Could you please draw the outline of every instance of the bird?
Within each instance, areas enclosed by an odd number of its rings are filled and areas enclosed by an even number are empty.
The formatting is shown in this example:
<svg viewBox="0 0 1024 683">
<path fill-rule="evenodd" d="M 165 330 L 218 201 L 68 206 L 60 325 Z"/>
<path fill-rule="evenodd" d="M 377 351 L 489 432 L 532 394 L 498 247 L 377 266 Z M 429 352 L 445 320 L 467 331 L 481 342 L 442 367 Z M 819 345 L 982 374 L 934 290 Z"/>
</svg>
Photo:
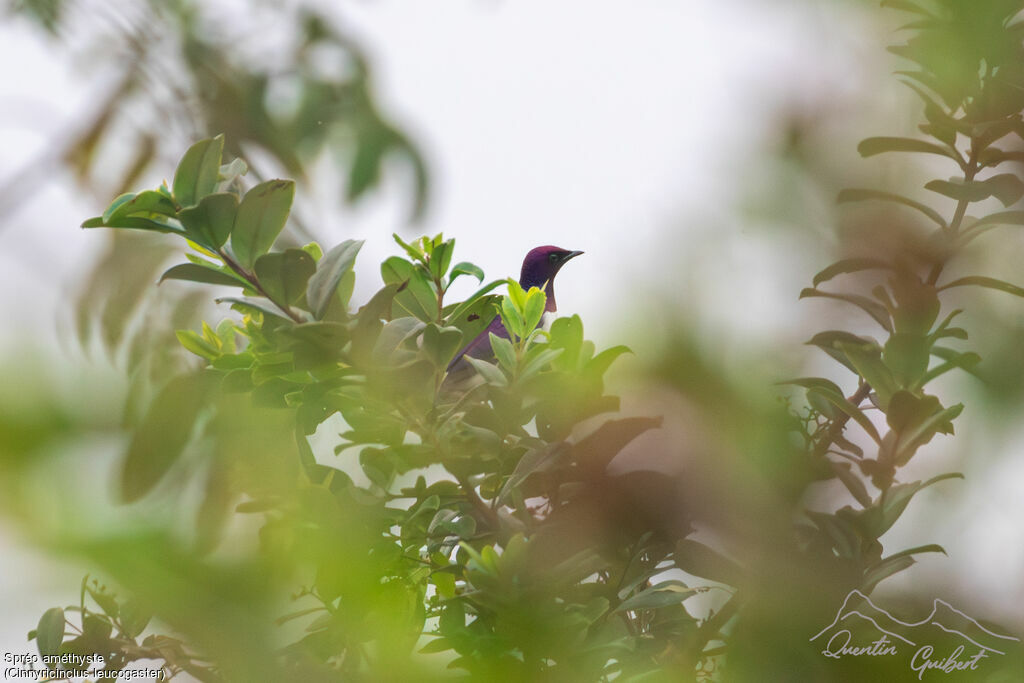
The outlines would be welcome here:
<svg viewBox="0 0 1024 683">
<path fill-rule="evenodd" d="M 554 287 L 554 279 L 561 268 L 570 260 L 585 252 L 577 250 L 569 250 L 550 245 L 536 247 L 529 251 L 523 261 L 519 282 L 523 289 L 528 291 L 532 287 L 543 288 L 546 296 L 545 313 L 557 311 Z M 499 316 L 495 316 L 486 329 L 458 352 L 448 365 L 449 374 L 461 367 L 470 365 L 463 358 L 467 356 L 480 359 L 489 359 L 493 357 L 489 335 L 493 333 L 497 336 L 508 339 L 509 335 Z"/>
</svg>

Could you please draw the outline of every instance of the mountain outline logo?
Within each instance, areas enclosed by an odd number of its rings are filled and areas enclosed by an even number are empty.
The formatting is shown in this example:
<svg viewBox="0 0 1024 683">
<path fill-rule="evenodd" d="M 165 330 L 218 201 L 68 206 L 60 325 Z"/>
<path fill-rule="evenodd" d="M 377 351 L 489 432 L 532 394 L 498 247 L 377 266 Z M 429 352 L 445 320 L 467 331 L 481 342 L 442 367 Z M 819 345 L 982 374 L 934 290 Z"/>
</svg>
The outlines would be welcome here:
<svg viewBox="0 0 1024 683">
<path fill-rule="evenodd" d="M 849 657 L 891 657 L 914 651 L 910 659 L 910 666 L 922 680 L 925 671 L 938 670 L 948 674 L 954 671 L 976 670 L 983 659 L 1006 654 L 1013 645 L 1021 642 L 1019 638 L 995 632 L 944 600 L 936 598 L 927 617 L 919 621 L 903 621 L 873 602 L 869 596 L 854 588 L 847 595 L 831 623 L 808 640 L 824 645 L 821 654 L 834 660 Z M 867 642 L 862 641 L 865 633 L 874 639 Z M 862 637 L 855 641 L 855 634 Z"/>
</svg>

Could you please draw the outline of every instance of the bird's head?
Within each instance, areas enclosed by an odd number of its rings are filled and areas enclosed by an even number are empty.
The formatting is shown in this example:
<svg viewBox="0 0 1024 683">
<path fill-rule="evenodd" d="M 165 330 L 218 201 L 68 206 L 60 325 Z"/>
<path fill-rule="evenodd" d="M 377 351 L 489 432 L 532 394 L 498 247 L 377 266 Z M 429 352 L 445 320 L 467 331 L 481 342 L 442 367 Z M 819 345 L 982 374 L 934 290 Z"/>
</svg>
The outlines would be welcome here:
<svg viewBox="0 0 1024 683">
<path fill-rule="evenodd" d="M 582 251 L 574 251 L 548 245 L 534 248 L 526 256 L 523 262 L 520 280 L 520 285 L 527 290 L 531 287 L 544 287 L 547 299 L 546 311 L 556 311 L 553 283 L 555 276 L 564 264 L 573 258 L 583 253 Z"/>
</svg>

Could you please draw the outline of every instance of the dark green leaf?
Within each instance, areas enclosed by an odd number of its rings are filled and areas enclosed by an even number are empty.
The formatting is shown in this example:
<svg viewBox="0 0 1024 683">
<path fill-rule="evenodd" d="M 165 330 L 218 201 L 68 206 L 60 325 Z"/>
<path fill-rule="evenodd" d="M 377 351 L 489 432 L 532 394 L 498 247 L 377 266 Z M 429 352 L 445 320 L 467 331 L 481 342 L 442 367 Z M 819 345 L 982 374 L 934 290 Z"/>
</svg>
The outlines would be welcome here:
<svg viewBox="0 0 1024 683">
<path fill-rule="evenodd" d="M 177 225 L 169 222 L 136 216 L 120 217 L 110 224 L 103 222 L 102 219 L 92 218 L 87 220 L 82 223 L 81 227 L 86 228 L 106 227 L 144 230 L 182 235 L 184 235 L 184 230 Z M 101 223 L 97 223 L 98 219 Z"/>
<path fill-rule="evenodd" d="M 213 251 L 219 250 L 227 241 L 233 228 L 239 205 L 237 195 L 230 193 L 217 193 L 204 196 L 196 206 L 183 209 L 178 215 L 187 235 L 195 242 Z"/>
<path fill-rule="evenodd" d="M 394 307 L 400 315 L 410 315 L 427 322 L 437 320 L 437 295 L 431 287 L 429 276 L 424 270 L 399 257 L 389 257 L 381 266 L 382 277 L 385 283 L 402 285 L 394 299 Z"/>
<path fill-rule="evenodd" d="M 898 332 L 891 335 L 885 345 L 882 358 L 885 364 L 891 371 L 894 379 L 899 386 L 906 387 L 912 387 L 922 378 L 927 369 L 930 344 L 925 334 Z"/>
<path fill-rule="evenodd" d="M 832 461 L 831 464 L 833 471 L 847 489 L 862 506 L 866 507 L 870 505 L 872 501 L 864 483 L 856 473 L 852 471 L 850 464 L 847 462 L 838 462 Z"/>
<path fill-rule="evenodd" d="M 63 641 L 65 628 L 65 618 L 63 609 L 56 607 L 47 610 L 42 616 L 39 622 L 36 633 L 37 644 L 40 655 L 44 657 L 51 657 L 57 654 Z"/>
<path fill-rule="evenodd" d="M 1024 183 L 1013 174 L 1000 174 L 982 181 L 967 181 L 957 178 L 953 178 L 948 181 L 934 180 L 926 184 L 925 188 L 957 200 L 971 202 L 978 202 L 993 196 L 999 199 L 1005 206 L 1009 206 L 1018 201 L 1024 194 Z"/>
<path fill-rule="evenodd" d="M 223 135 L 219 135 L 214 138 L 199 141 L 189 148 L 179 163 L 173 179 L 173 195 L 179 206 L 188 207 L 197 204 L 201 198 L 214 191 L 219 180 L 219 173 L 224 143 Z"/>
<path fill-rule="evenodd" d="M 891 395 L 900 388 L 893 377 L 892 372 L 885 364 L 882 359 L 880 350 L 872 344 L 853 344 L 838 342 L 838 346 L 856 370 L 872 388 L 882 403 L 883 408 L 887 406 Z"/>
<path fill-rule="evenodd" d="M 459 275 L 471 275 L 477 278 L 478 282 L 482 282 L 485 276 L 484 271 L 477 266 L 469 262 L 459 262 L 453 267 L 449 278 L 449 282 L 454 281 Z"/>
<path fill-rule="evenodd" d="M 210 378 L 202 374 L 191 374 L 175 377 L 162 389 L 148 409 L 139 427 L 133 435 L 122 469 L 121 484 L 121 498 L 127 502 L 137 500 L 150 491 L 163 477 L 180 456 L 189 440 L 196 420 L 205 403 L 205 398 L 211 386 Z"/>
<path fill-rule="evenodd" d="M 532 474 L 549 470 L 563 459 L 571 451 L 565 442 L 555 442 L 526 452 L 520 459 L 515 469 L 503 487 L 498 497 L 499 502 L 504 500 L 513 490 L 517 488 Z"/>
<path fill-rule="evenodd" d="M 682 601 L 699 592 L 699 589 L 690 588 L 678 581 L 665 581 L 643 591 L 622 602 L 615 610 L 615 612 L 634 611 L 648 609 L 655 609 L 673 606 L 681 606 Z"/>
<path fill-rule="evenodd" d="M 993 278 L 982 276 L 967 276 L 948 283 L 940 287 L 939 291 L 954 287 L 974 285 L 997 290 L 1009 293 L 1019 297 L 1024 297 L 1024 288 Z"/>
<path fill-rule="evenodd" d="M 447 317 L 448 324 L 458 326 L 460 321 L 465 319 L 464 316 L 468 315 L 470 307 L 479 308 L 480 306 L 479 302 L 481 297 L 505 283 L 505 279 L 492 281 L 481 287 L 470 297 L 456 307 Z M 484 326 L 490 322 L 490 318 Z M 495 310 L 495 315 L 497 314 L 497 310 Z"/>
<path fill-rule="evenodd" d="M 824 384 L 814 384 L 808 390 L 809 398 L 812 394 L 820 396 L 833 405 L 860 425 L 876 443 L 881 443 L 881 438 L 874 425 L 861 409 L 845 398 L 841 392 L 833 390 Z"/>
<path fill-rule="evenodd" d="M 249 298 L 227 297 L 216 298 L 215 303 L 228 303 L 235 307 L 242 307 L 238 309 L 245 313 L 257 312 L 266 315 L 270 315 L 283 320 L 290 320 L 285 313 L 265 299 Z"/>
<path fill-rule="evenodd" d="M 287 221 L 294 195 L 294 183 L 289 180 L 270 180 L 256 186 L 247 192 L 239 205 L 234 226 L 231 235 L 231 246 L 241 265 L 247 269 L 251 269 L 257 258 L 270 250 Z"/>
<path fill-rule="evenodd" d="M 865 573 L 860 589 L 866 593 L 870 593 L 880 581 L 908 568 L 915 563 L 914 559 L 910 557 L 905 556 L 888 560 L 884 560 L 873 567 Z"/>
<path fill-rule="evenodd" d="M 881 536 L 898 520 L 914 495 L 921 490 L 941 481 L 953 478 L 964 478 L 962 473 L 947 473 L 932 478 L 924 482 L 916 482 L 893 485 L 882 493 L 880 500 L 881 514 L 878 527 L 871 530 L 876 536 Z"/>
<path fill-rule="evenodd" d="M 953 369 L 960 368 L 966 371 L 971 372 L 976 365 L 981 362 L 981 357 L 977 354 L 972 352 L 962 353 L 951 351 L 950 355 L 946 361 L 932 368 L 925 374 L 920 383 L 922 387 L 932 380 Z M 946 332 L 950 332 L 960 328 L 951 328 Z M 933 347 L 933 354 L 938 349 Z"/>
<path fill-rule="evenodd" d="M 950 149 L 930 142 L 902 137 L 873 137 L 863 140 L 858 146 L 858 151 L 864 158 L 887 152 L 917 152 L 937 154 L 950 158 L 957 162 L 962 168 L 966 164 L 960 156 Z"/>
<path fill-rule="evenodd" d="M 882 559 L 881 562 L 885 562 L 894 560 L 898 558 L 911 556 L 915 554 L 930 552 L 935 552 L 947 555 L 947 553 L 941 545 L 935 544 L 928 544 L 911 548 L 901 551 Z"/>
<path fill-rule="evenodd" d="M 816 274 L 813 279 L 813 286 L 816 288 L 822 283 L 830 280 L 840 274 L 856 272 L 871 269 L 887 269 L 893 266 L 881 260 L 869 258 L 851 258 L 841 260 L 833 264 Z"/>
<path fill-rule="evenodd" d="M 194 263 L 186 263 L 173 266 L 162 274 L 159 281 L 161 283 L 166 280 L 182 280 L 203 283 L 220 285 L 250 287 L 249 283 L 232 273 L 220 271 L 216 266 L 205 267 Z"/>
<path fill-rule="evenodd" d="M 434 248 L 431 254 L 429 265 L 430 271 L 436 280 L 441 281 L 444 277 L 450 265 L 455 243 L 454 238 L 441 243 Z"/>
<path fill-rule="evenodd" d="M 123 195 L 114 201 L 103 214 L 103 222 L 108 225 L 129 216 L 139 214 L 157 214 L 168 217 L 176 217 L 176 209 L 171 199 L 156 191 L 144 191 L 135 195 Z"/>
<path fill-rule="evenodd" d="M 468 354 L 463 356 L 481 375 L 487 383 L 498 386 L 507 386 L 508 382 L 504 374 L 494 365 L 486 361 L 471 357 Z"/>
<path fill-rule="evenodd" d="M 806 288 L 801 291 L 799 298 L 817 297 L 830 298 L 843 301 L 859 307 L 867 313 L 887 331 L 892 331 L 892 323 L 888 310 L 881 304 L 871 299 L 858 295 L 832 293 L 810 288 Z"/>
<path fill-rule="evenodd" d="M 440 327 L 433 323 L 429 323 L 424 330 L 423 343 L 424 350 L 439 368 L 445 368 L 462 345 L 463 335 L 456 327 Z"/>
<path fill-rule="evenodd" d="M 119 612 L 119 608 L 116 600 L 113 595 L 103 591 L 98 590 L 87 584 L 86 589 L 89 594 L 92 598 L 98 604 L 105 614 L 113 618 L 117 617 Z"/>
<path fill-rule="evenodd" d="M 320 320 L 326 313 L 332 298 L 336 294 L 339 284 L 347 273 L 352 270 L 354 262 L 364 242 L 360 240 L 346 240 L 330 250 L 317 265 L 316 272 L 309 279 L 307 290 L 307 301 L 315 319 Z"/>
<path fill-rule="evenodd" d="M 306 251 L 295 247 L 282 252 L 275 252 L 262 255 L 256 260 L 254 271 L 259 282 L 270 298 L 277 302 L 290 305 L 298 301 L 306 291 L 307 283 L 316 270 L 317 265 Z"/>
<path fill-rule="evenodd" d="M 897 194 L 877 190 L 859 189 L 845 189 L 839 193 L 837 201 L 841 203 L 871 200 L 878 200 L 899 203 L 912 208 L 922 213 L 941 227 L 945 229 L 946 223 L 938 212 L 923 204 Z"/>
<path fill-rule="evenodd" d="M 145 629 L 152 617 L 151 613 L 143 609 L 140 603 L 136 599 L 130 598 L 121 605 L 120 610 L 120 621 L 125 635 L 131 638 L 137 638 Z"/>
</svg>

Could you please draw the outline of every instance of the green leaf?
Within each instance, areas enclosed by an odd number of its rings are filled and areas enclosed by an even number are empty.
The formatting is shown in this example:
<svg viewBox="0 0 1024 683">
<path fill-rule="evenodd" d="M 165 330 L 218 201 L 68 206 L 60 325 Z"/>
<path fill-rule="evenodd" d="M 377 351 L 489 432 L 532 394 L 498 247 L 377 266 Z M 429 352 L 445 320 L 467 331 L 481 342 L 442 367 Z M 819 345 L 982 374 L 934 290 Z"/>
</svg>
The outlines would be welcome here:
<svg viewBox="0 0 1024 683">
<path fill-rule="evenodd" d="M 808 387 L 808 396 L 818 395 L 833 405 L 856 422 L 877 443 L 881 443 L 881 437 L 874 425 L 862 410 L 844 397 L 840 391 L 836 391 L 821 383 L 815 383 Z M 797 383 L 796 380 L 790 383 Z"/>
<path fill-rule="evenodd" d="M 943 228 L 947 227 L 945 221 L 939 213 L 925 205 L 898 194 L 878 190 L 855 188 L 857 189 L 845 189 L 840 192 L 837 199 L 838 203 L 843 203 L 870 200 L 888 201 L 902 204 L 920 212 Z"/>
<path fill-rule="evenodd" d="M 526 336 L 527 332 L 521 312 L 521 307 L 516 306 L 511 295 L 502 298 L 500 309 L 501 320 L 507 331 L 516 339 L 520 339 Z"/>
<path fill-rule="evenodd" d="M 156 191 L 144 191 L 137 194 L 126 194 L 115 199 L 104 213 L 102 218 L 104 223 L 109 225 L 126 217 L 138 214 L 157 214 L 167 217 L 176 217 L 176 208 L 171 199 Z"/>
<path fill-rule="evenodd" d="M 949 351 L 949 356 L 946 361 L 928 370 L 920 382 L 919 386 L 924 386 L 932 380 L 953 369 L 958 368 L 971 372 L 976 365 L 981 362 L 981 358 L 978 354 L 971 352 L 962 353 L 953 351 Z M 947 332 L 951 332 L 960 328 L 952 328 Z M 938 350 L 933 347 L 933 353 Z"/>
<path fill-rule="evenodd" d="M 282 252 L 275 252 L 262 255 L 256 260 L 254 271 L 261 286 L 274 301 L 288 305 L 293 304 L 299 300 L 306 291 L 308 282 L 317 269 L 317 265 L 306 251 L 295 247 Z"/>
<path fill-rule="evenodd" d="M 435 321 L 437 314 L 437 295 L 431 287 L 428 274 L 421 268 L 399 257 L 390 257 L 381 264 L 382 278 L 386 284 L 399 284 L 400 286 L 394 300 L 394 305 L 402 315 L 410 315 L 426 322 Z"/>
<path fill-rule="evenodd" d="M 602 377 L 613 362 L 620 356 L 626 353 L 632 353 L 632 351 L 628 346 L 622 345 L 618 345 L 604 350 L 588 361 L 585 367 L 586 371 L 597 377 Z"/>
<path fill-rule="evenodd" d="M 838 342 L 838 346 L 853 366 L 858 374 L 871 386 L 881 402 L 883 408 L 887 407 L 890 397 L 900 388 L 893 377 L 892 372 L 885 364 L 882 359 L 880 350 L 872 344 L 853 344 Z"/>
<path fill-rule="evenodd" d="M 110 217 L 113 217 L 121 206 L 131 201 L 136 196 L 135 193 L 125 193 L 115 198 L 108 206 L 102 215 L 101 219 L 104 225 L 109 224 Z"/>
<path fill-rule="evenodd" d="M 522 310 L 523 318 L 523 329 L 526 334 L 539 326 L 545 310 L 546 298 L 544 291 L 536 287 L 531 287 L 526 295 Z"/>
<path fill-rule="evenodd" d="M 854 497 L 862 506 L 867 507 L 871 504 L 872 500 L 863 481 L 851 469 L 850 463 L 846 462 L 838 462 L 832 461 L 830 464 L 835 474 Z"/>
<path fill-rule="evenodd" d="M 232 273 L 221 271 L 215 266 L 206 267 L 195 263 L 176 264 L 161 275 L 159 283 L 168 280 L 182 280 L 202 283 L 232 286 L 250 287 L 249 283 Z"/>
<path fill-rule="evenodd" d="M 333 297 L 334 297 L 343 278 L 353 268 L 354 262 L 365 241 L 359 240 L 346 240 L 331 249 L 317 265 L 315 273 L 309 279 L 306 295 L 309 308 L 315 319 L 319 320 L 323 318 Z"/>
<path fill-rule="evenodd" d="M 536 346 L 531 349 L 531 353 L 521 368 L 518 376 L 520 380 L 526 380 L 530 378 L 556 359 L 563 353 L 563 349 L 544 348 L 544 346 Z"/>
<path fill-rule="evenodd" d="M 504 501 L 512 491 L 522 485 L 530 475 L 549 470 L 558 463 L 569 453 L 570 449 L 566 443 L 560 441 L 529 450 L 520 458 L 512 474 L 502 488 L 498 498 L 499 502 Z"/>
<path fill-rule="evenodd" d="M 997 290 L 1009 293 L 1019 297 L 1024 297 L 1024 288 L 993 278 L 982 276 L 967 276 L 953 281 L 939 287 L 939 291 L 954 287 L 973 285 Z"/>
<path fill-rule="evenodd" d="M 462 345 L 463 335 L 456 327 L 440 327 L 433 323 L 429 323 L 424 330 L 423 345 L 424 350 L 438 367 L 445 368 Z"/>
<path fill-rule="evenodd" d="M 175 377 L 159 392 L 147 411 L 139 427 L 133 435 L 122 467 L 120 493 L 125 502 L 135 501 L 150 491 L 163 477 L 181 455 L 190 438 L 196 420 L 205 403 L 205 398 L 212 385 L 210 378 L 203 374 L 188 374 Z"/>
<path fill-rule="evenodd" d="M 231 193 L 217 193 L 204 196 L 196 206 L 183 209 L 178 215 L 187 235 L 194 241 L 214 251 L 219 250 L 227 241 L 233 228 L 239 206 L 239 201 L 236 195 Z"/>
<path fill-rule="evenodd" d="M 150 621 L 152 617 L 152 613 L 145 610 L 136 599 L 130 598 L 120 606 L 120 620 L 124 634 L 131 638 L 136 638 L 143 632 Z"/>
<path fill-rule="evenodd" d="M 487 383 L 498 386 L 507 386 L 508 382 L 504 374 L 494 365 L 488 362 L 468 356 L 468 354 L 462 357 L 469 362 L 483 377 Z"/>
<path fill-rule="evenodd" d="M 859 345 L 869 345 L 880 350 L 877 341 L 869 337 L 861 337 L 845 331 L 835 330 L 829 330 L 815 335 L 805 344 L 819 347 L 834 359 L 852 372 L 857 373 L 856 369 L 840 348 L 840 343 Z"/>
<path fill-rule="evenodd" d="M 92 598 L 100 607 L 104 613 L 113 618 L 117 617 L 119 612 L 119 608 L 116 600 L 113 595 L 96 589 L 86 584 L 86 590 Z"/>
<path fill-rule="evenodd" d="M 241 265 L 250 270 L 258 257 L 268 252 L 283 229 L 288 217 L 294 196 L 294 183 L 289 180 L 270 180 L 256 186 L 247 192 L 239 205 L 234 226 L 231 235 L 231 246 Z"/>
<path fill-rule="evenodd" d="M 57 607 L 46 610 L 40 619 L 36 633 L 37 644 L 40 655 L 44 657 L 51 657 L 57 654 L 63 641 L 65 629 L 65 618 L 63 609 Z"/>
<path fill-rule="evenodd" d="M 891 371 L 894 379 L 899 386 L 906 387 L 912 387 L 922 378 L 927 369 L 930 347 L 927 337 L 923 334 L 897 332 L 890 336 L 885 345 L 882 358 L 885 364 Z"/>
<path fill-rule="evenodd" d="M 863 140 L 857 147 L 858 151 L 862 157 L 868 157 L 882 153 L 891 152 L 915 152 L 937 154 L 955 160 L 962 168 L 966 165 L 961 156 L 950 149 L 930 142 L 902 137 L 873 137 Z"/>
<path fill-rule="evenodd" d="M 392 237 L 397 244 L 403 248 L 412 261 L 425 265 L 427 261 L 424 251 L 420 248 L 411 244 L 407 243 L 401 239 L 397 233 L 393 233 Z"/>
<path fill-rule="evenodd" d="M 832 293 L 810 288 L 806 288 L 801 291 L 799 298 L 819 297 L 840 300 L 854 305 L 862 309 L 887 331 L 892 331 L 892 323 L 888 310 L 881 304 L 871 299 L 860 295 Z"/>
<path fill-rule="evenodd" d="M 925 488 L 944 480 L 955 478 L 964 479 L 963 473 L 946 473 L 932 478 L 924 482 L 916 482 L 894 485 L 884 491 L 880 497 L 879 504 L 880 512 L 879 525 L 872 531 L 876 537 L 885 533 L 900 517 L 914 495 Z"/>
<path fill-rule="evenodd" d="M 491 321 L 497 316 L 500 297 L 493 295 L 485 295 L 473 300 L 472 306 L 465 307 L 465 302 L 446 307 L 445 318 L 446 325 L 460 330 L 465 341 L 474 339 L 487 328 Z M 458 311 L 462 312 L 456 317 Z"/>
<path fill-rule="evenodd" d="M 643 591 L 622 602 L 615 610 L 615 612 L 634 611 L 648 609 L 655 609 L 673 606 L 680 606 L 683 601 L 699 592 L 700 589 L 690 588 L 678 581 L 665 581 Z"/>
<path fill-rule="evenodd" d="M 441 281 L 447 272 L 450 265 L 455 243 L 455 239 L 450 239 L 439 244 L 432 250 L 429 263 L 429 268 L 431 273 L 437 281 Z"/>
<path fill-rule="evenodd" d="M 944 555 L 948 555 L 941 545 L 935 544 L 928 544 L 911 548 L 901 551 L 882 559 L 881 562 L 885 562 L 894 560 L 898 558 L 911 556 L 915 554 L 930 552 L 942 553 Z"/>
<path fill-rule="evenodd" d="M 1006 206 L 1010 206 L 1019 200 L 1024 194 L 1024 183 L 1016 176 L 1012 174 L 1000 174 L 982 181 L 965 181 L 959 178 L 952 178 L 948 181 L 934 180 L 926 184 L 925 188 L 946 196 L 960 201 L 975 202 L 981 201 L 990 197 L 995 197 Z"/>
<path fill-rule="evenodd" d="M 215 303 L 227 303 L 244 313 L 253 312 L 257 312 L 264 315 L 269 315 L 291 322 L 287 315 L 270 302 L 264 299 L 231 297 L 222 297 L 215 299 Z"/>
<path fill-rule="evenodd" d="M 172 190 L 176 202 L 184 208 L 197 204 L 205 196 L 214 192 L 219 181 L 219 174 L 224 143 L 223 135 L 219 135 L 214 138 L 199 141 L 189 148 L 179 163 L 173 179 Z"/>
<path fill-rule="evenodd" d="M 489 333 L 490 343 L 496 359 L 498 360 L 501 366 L 510 372 L 514 372 L 517 367 L 517 363 L 515 351 L 513 346 L 509 339 L 497 336 L 493 333 Z"/>
<path fill-rule="evenodd" d="M 455 308 L 451 313 L 447 315 L 448 324 L 458 326 L 460 321 L 468 312 L 471 307 L 479 307 L 479 301 L 481 297 L 506 283 L 506 280 L 502 279 L 492 281 L 481 287 L 471 296 Z M 484 326 L 490 322 L 488 321 Z"/>
<path fill-rule="evenodd" d="M 994 213 L 986 216 L 971 223 L 967 226 L 966 230 L 972 230 L 977 227 L 985 225 L 1017 225 L 1024 226 L 1024 211 L 1004 211 Z"/>
<path fill-rule="evenodd" d="M 905 556 L 888 560 L 884 560 L 876 565 L 866 572 L 862 581 L 860 588 L 864 593 L 869 593 L 884 579 L 908 568 L 914 564 L 915 560 L 910 557 Z"/>
<path fill-rule="evenodd" d="M 202 338 L 199 334 L 192 330 L 177 330 L 175 334 L 180 344 L 187 350 L 196 355 L 208 360 L 212 361 L 220 355 L 220 350 Z"/>
<path fill-rule="evenodd" d="M 899 440 L 894 450 L 893 461 L 898 466 L 906 465 L 918 447 L 928 443 L 936 433 L 952 433 L 952 422 L 962 411 L 964 407 L 961 402 L 931 415 L 916 424 L 908 425 L 899 435 Z"/>
<path fill-rule="evenodd" d="M 893 267 L 890 264 L 878 259 L 868 258 L 852 258 L 841 260 L 824 269 L 815 275 L 812 282 L 815 288 L 824 282 L 828 281 L 838 275 L 872 269 L 889 269 Z"/>
<path fill-rule="evenodd" d="M 107 224 L 100 218 L 89 218 L 80 225 L 84 228 L 95 228 L 100 227 L 145 230 L 157 232 L 184 235 L 184 231 L 175 224 L 149 218 L 144 218 L 137 216 L 119 217 L 111 224 Z"/>
<path fill-rule="evenodd" d="M 222 185 L 227 185 L 239 177 L 247 174 L 248 170 L 248 165 L 242 158 L 236 158 L 227 164 L 221 165 L 219 169 L 219 177 Z"/>
<path fill-rule="evenodd" d="M 449 282 L 453 282 L 458 277 L 462 275 L 471 275 L 477 278 L 479 282 L 483 282 L 485 275 L 483 270 L 479 267 L 469 262 L 458 262 L 452 269 L 449 278 Z"/>
</svg>

